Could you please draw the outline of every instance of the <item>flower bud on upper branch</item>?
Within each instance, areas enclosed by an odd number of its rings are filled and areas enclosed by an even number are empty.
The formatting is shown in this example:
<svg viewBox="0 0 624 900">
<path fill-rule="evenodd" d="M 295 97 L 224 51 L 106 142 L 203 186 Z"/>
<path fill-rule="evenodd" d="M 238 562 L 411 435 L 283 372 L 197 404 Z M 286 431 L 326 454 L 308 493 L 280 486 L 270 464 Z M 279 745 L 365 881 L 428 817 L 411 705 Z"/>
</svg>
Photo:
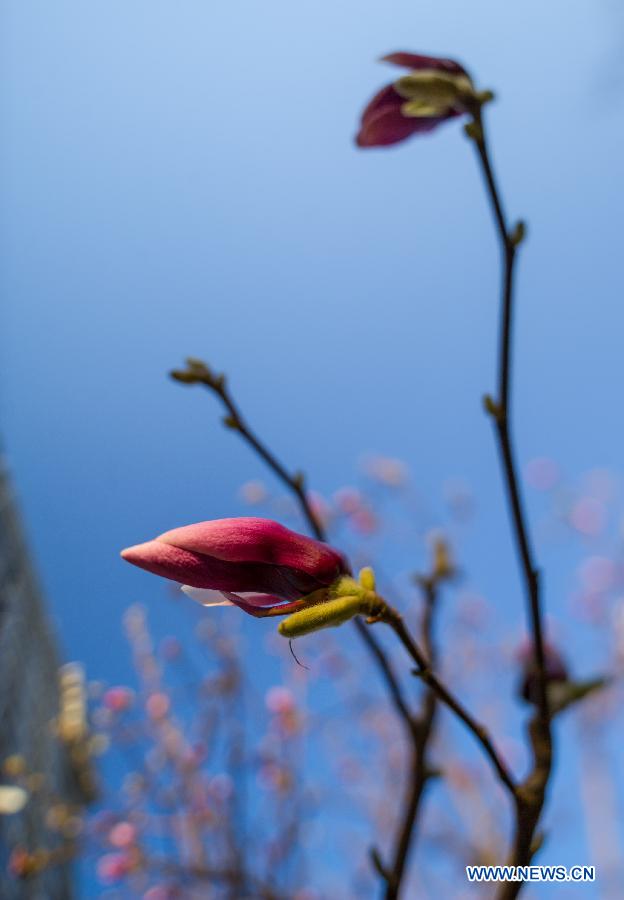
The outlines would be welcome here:
<svg viewBox="0 0 624 900">
<path fill-rule="evenodd" d="M 225 376 L 222 374 L 216 374 L 201 360 L 194 358 L 187 358 L 185 369 L 174 370 L 170 372 L 170 377 L 177 382 L 185 384 L 203 384 L 215 390 L 219 391 L 223 390 L 225 383 Z"/>
<path fill-rule="evenodd" d="M 467 71 L 457 61 L 402 52 L 397 52 L 384 57 L 383 61 L 412 70 L 377 93 L 364 110 L 356 143 L 361 147 L 387 146 L 400 142 L 413 135 L 430 132 L 444 122 L 465 114 L 475 115 L 482 105 L 494 97 L 490 91 L 477 91 Z"/>
</svg>

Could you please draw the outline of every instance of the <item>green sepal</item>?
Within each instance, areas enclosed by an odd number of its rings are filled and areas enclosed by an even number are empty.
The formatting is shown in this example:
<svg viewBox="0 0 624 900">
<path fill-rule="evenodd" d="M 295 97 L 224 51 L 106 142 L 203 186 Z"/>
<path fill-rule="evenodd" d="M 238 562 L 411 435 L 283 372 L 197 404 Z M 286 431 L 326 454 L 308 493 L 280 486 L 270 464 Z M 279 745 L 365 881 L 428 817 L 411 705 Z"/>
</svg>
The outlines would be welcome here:
<svg viewBox="0 0 624 900">
<path fill-rule="evenodd" d="M 299 610 L 281 621 L 278 627 L 279 634 L 290 639 L 297 638 L 328 627 L 337 627 L 359 614 L 365 614 L 369 612 L 369 605 L 360 596 L 345 596 Z"/>
<path fill-rule="evenodd" d="M 475 99 L 474 89 L 471 82 L 467 76 L 433 70 L 418 70 L 399 78 L 394 84 L 394 88 L 403 99 L 408 101 L 401 109 L 402 114 L 408 117 L 412 117 L 444 115 L 458 102 L 463 103 Z"/>
<path fill-rule="evenodd" d="M 609 685 L 612 679 L 606 676 L 601 676 L 581 681 L 552 682 L 548 687 L 549 700 L 551 715 L 555 715 L 563 711 L 572 705 L 582 700 L 589 695 Z"/>
<path fill-rule="evenodd" d="M 360 596 L 362 592 L 362 586 L 351 576 L 342 576 L 330 588 L 331 599 L 350 596 Z"/>
</svg>

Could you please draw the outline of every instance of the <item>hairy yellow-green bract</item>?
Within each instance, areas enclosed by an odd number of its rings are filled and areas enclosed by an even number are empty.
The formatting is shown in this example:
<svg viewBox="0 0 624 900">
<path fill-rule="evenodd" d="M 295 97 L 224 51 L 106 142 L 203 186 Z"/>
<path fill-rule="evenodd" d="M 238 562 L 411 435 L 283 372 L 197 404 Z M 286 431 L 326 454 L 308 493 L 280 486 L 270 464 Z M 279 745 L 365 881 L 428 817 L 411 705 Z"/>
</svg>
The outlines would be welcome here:
<svg viewBox="0 0 624 900">
<path fill-rule="evenodd" d="M 342 624 L 358 614 L 367 612 L 366 604 L 361 597 L 353 596 L 347 596 L 309 607 L 294 613 L 283 620 L 278 627 L 279 634 L 287 638 L 296 638 L 327 627 L 334 627 Z"/>
</svg>

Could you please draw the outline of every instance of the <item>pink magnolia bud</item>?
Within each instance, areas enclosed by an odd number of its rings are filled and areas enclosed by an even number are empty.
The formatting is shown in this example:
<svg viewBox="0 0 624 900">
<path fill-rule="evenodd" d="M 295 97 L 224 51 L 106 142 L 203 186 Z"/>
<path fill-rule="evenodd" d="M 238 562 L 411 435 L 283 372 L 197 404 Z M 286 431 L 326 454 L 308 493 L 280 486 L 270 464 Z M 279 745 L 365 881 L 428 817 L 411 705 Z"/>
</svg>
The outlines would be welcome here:
<svg viewBox="0 0 624 900">
<path fill-rule="evenodd" d="M 473 94 L 472 84 L 467 72 L 460 64 L 452 60 L 396 51 L 381 60 L 411 70 L 408 76 L 382 88 L 369 103 L 362 114 L 360 130 L 356 138 L 357 145 L 361 147 L 375 147 L 391 145 L 402 141 L 413 135 L 430 132 L 444 122 L 468 112 L 466 104 Z"/>
<path fill-rule="evenodd" d="M 153 540 L 124 550 L 121 555 L 126 560 L 155 574 L 182 583 L 187 593 L 206 605 L 235 604 L 249 612 L 262 607 L 271 608 L 285 601 L 297 600 L 313 592 L 330 586 L 342 575 L 350 572 L 342 555 L 324 543 L 294 532 L 271 520 L 252 517 L 243 517 L 209 521 L 174 529 Z"/>
</svg>

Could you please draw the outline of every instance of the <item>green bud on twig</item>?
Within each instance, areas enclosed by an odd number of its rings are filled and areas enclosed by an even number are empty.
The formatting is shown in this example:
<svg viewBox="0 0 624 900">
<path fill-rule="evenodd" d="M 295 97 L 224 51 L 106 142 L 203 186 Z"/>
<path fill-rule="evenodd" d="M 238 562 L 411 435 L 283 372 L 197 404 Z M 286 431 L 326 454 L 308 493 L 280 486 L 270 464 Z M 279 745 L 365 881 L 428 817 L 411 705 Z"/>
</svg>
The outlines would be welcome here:
<svg viewBox="0 0 624 900">
<path fill-rule="evenodd" d="M 196 384 L 199 380 L 197 376 L 191 372 L 186 370 L 174 370 L 169 373 L 171 378 L 176 381 L 180 383 L 187 384 Z"/>
<path fill-rule="evenodd" d="M 498 420 L 501 415 L 501 410 L 499 404 L 489 395 L 485 395 L 483 398 L 483 404 L 484 408 L 489 415 Z"/>
<path fill-rule="evenodd" d="M 552 715 L 559 713 L 593 693 L 608 686 L 611 680 L 607 677 L 602 676 L 582 681 L 568 681 L 557 683 L 552 683 L 548 685 L 550 705 Z"/>
<path fill-rule="evenodd" d="M 375 575 L 373 569 L 370 567 L 363 567 L 359 573 L 359 584 L 364 590 L 374 592 L 376 588 Z"/>
<path fill-rule="evenodd" d="M 198 359 L 191 357 L 186 359 L 186 364 L 187 368 L 183 370 L 175 370 L 170 373 L 171 377 L 180 383 L 189 384 L 204 384 L 212 388 L 220 389 L 224 386 L 223 376 L 214 376 L 207 365 Z"/>
<path fill-rule="evenodd" d="M 450 546 L 444 538 L 438 536 L 433 545 L 433 554 L 431 574 L 434 582 L 452 579 L 456 574 L 456 568 L 453 562 Z"/>
<path fill-rule="evenodd" d="M 495 93 L 487 89 L 476 93 L 476 98 L 480 105 L 484 105 L 491 102 L 495 99 Z"/>
<path fill-rule="evenodd" d="M 450 109 L 459 104 L 463 108 L 476 101 L 476 97 L 472 83 L 467 75 L 433 70 L 418 70 L 398 79 L 394 84 L 394 88 L 405 101 L 401 108 L 401 114 L 409 118 L 414 117 L 418 118 L 447 115 Z"/>
<path fill-rule="evenodd" d="M 513 247 L 517 247 L 522 243 L 526 236 L 526 224 L 521 220 L 516 223 L 513 230 L 509 235 L 509 242 Z"/>
<path fill-rule="evenodd" d="M 203 361 L 193 357 L 188 357 L 186 360 L 187 367 L 198 375 L 203 376 L 211 374 L 209 368 Z"/>
<path fill-rule="evenodd" d="M 351 576 L 342 576 L 331 586 L 331 593 L 332 599 L 339 597 L 354 596 L 360 596 L 362 592 L 360 584 Z"/>
<path fill-rule="evenodd" d="M 471 139 L 477 142 L 481 142 L 483 139 L 483 133 L 482 129 L 480 125 L 476 120 L 471 120 L 473 121 L 468 122 L 464 127 L 465 134 Z"/>
<path fill-rule="evenodd" d="M 531 854 L 534 855 L 539 851 L 544 843 L 546 835 L 543 831 L 538 831 L 535 835 L 532 842 L 531 841 L 530 850 Z"/>
<path fill-rule="evenodd" d="M 369 852 L 371 861 L 373 866 L 377 872 L 385 881 L 389 883 L 391 879 L 391 875 L 386 868 L 382 860 L 380 853 L 376 847 L 372 847 Z"/>
</svg>

